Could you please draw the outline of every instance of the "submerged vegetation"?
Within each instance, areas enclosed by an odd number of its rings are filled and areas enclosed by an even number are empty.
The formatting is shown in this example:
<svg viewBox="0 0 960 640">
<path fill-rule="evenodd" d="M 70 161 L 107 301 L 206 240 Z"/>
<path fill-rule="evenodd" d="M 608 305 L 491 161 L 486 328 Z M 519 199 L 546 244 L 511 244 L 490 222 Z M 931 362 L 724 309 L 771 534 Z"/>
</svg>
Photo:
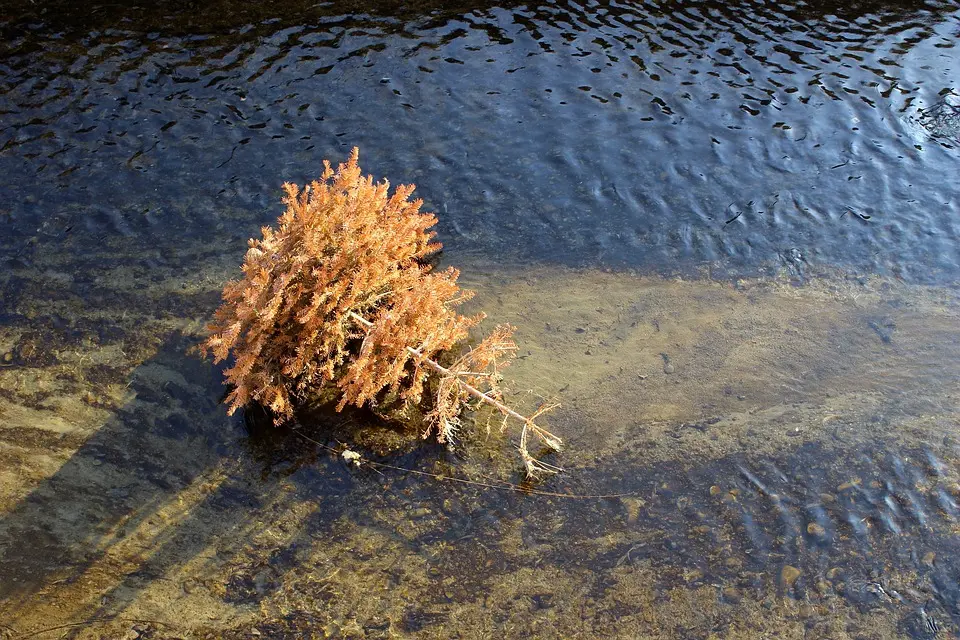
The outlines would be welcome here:
<svg viewBox="0 0 960 640">
<path fill-rule="evenodd" d="M 410 200 L 414 185 L 400 185 L 391 195 L 389 182 L 362 176 L 355 147 L 347 161 L 334 170 L 326 160 L 321 178 L 302 188 L 285 183 L 285 210 L 275 228 L 263 227 L 261 239 L 250 239 L 244 262 L 242 279 L 228 283 L 203 348 L 219 363 L 233 354 L 235 362 L 224 374 L 232 389 L 227 398 L 230 413 L 254 401 L 270 408 L 277 423 L 291 419 L 298 404 L 331 388 L 337 392 L 337 411 L 354 404 L 407 422 L 422 421 L 424 434 L 448 443 L 456 436 L 464 410 L 476 403 L 488 404 L 504 415 L 504 426 L 510 417 L 521 422 L 520 452 L 529 476 L 558 469 L 531 456 L 527 445 L 531 435 L 553 450 L 560 450 L 561 440 L 534 422 L 550 405 L 527 418 L 504 405 L 500 386 L 501 372 L 516 352 L 512 326 L 501 325 L 471 349 L 465 346 L 470 331 L 485 315 L 463 316 L 456 309 L 474 294 L 457 286 L 459 271 L 453 268 L 435 272 L 427 260 L 441 248 L 429 230 L 438 220 L 433 215 L 420 212 L 422 200 Z"/>
</svg>

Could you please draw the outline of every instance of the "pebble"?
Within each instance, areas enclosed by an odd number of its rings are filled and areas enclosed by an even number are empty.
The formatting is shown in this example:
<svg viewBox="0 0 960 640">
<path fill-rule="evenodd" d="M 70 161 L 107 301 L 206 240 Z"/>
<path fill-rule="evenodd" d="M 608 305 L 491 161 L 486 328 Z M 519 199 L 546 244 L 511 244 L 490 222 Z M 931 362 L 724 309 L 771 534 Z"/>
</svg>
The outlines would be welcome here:
<svg viewBox="0 0 960 640">
<path fill-rule="evenodd" d="M 11 352 L 7 352 L 3 354 L 3 361 L 4 363 L 8 363 L 12 362 L 14 357 L 12 353 Z"/>
<path fill-rule="evenodd" d="M 816 523 L 812 522 L 807 525 L 807 531 L 809 535 L 819 537 L 823 537 L 826 535 L 826 531 L 824 527 Z"/>
<path fill-rule="evenodd" d="M 737 589 L 733 587 L 729 586 L 722 589 L 722 595 L 724 600 L 732 604 L 738 604 L 741 600 L 741 596 Z"/>
<path fill-rule="evenodd" d="M 703 578 L 703 573 L 698 569 L 692 569 L 692 570 L 684 572 L 684 577 L 687 583 L 693 583 L 697 582 Z"/>
<path fill-rule="evenodd" d="M 933 567 L 935 563 L 936 556 L 935 552 L 931 551 L 925 554 L 922 559 L 923 564 L 929 567 Z"/>
<path fill-rule="evenodd" d="M 714 485 L 710 487 L 709 492 L 711 496 L 715 496 L 721 493 L 721 489 L 718 485 Z"/>
<path fill-rule="evenodd" d="M 663 370 L 665 374 L 673 374 L 676 370 L 673 364 L 669 362 L 668 362 L 664 364 Z"/>
<path fill-rule="evenodd" d="M 817 612 L 815 608 L 808 604 L 802 604 L 799 609 L 799 615 L 801 619 L 807 619 L 811 618 L 815 616 Z"/>
<path fill-rule="evenodd" d="M 792 587 L 793 585 L 801 575 L 801 571 L 797 568 L 790 565 L 785 565 L 781 571 L 781 580 L 784 586 L 788 587 Z"/>
</svg>

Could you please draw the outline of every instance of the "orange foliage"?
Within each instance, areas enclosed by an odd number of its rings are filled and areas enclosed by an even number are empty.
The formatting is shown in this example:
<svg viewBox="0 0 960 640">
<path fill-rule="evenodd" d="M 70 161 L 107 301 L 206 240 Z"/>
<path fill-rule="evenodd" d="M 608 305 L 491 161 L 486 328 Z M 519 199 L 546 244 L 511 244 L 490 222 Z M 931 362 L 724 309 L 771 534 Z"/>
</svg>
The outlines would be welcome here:
<svg viewBox="0 0 960 640">
<path fill-rule="evenodd" d="M 456 268 L 435 273 L 423 260 L 441 248 L 428 230 L 437 222 L 433 215 L 419 212 L 423 201 L 409 199 L 415 187 L 399 185 L 390 196 L 388 182 L 362 176 L 355 147 L 346 163 L 333 170 L 326 160 L 322 177 L 302 189 L 285 183 L 286 207 L 275 228 L 263 227 L 261 240 L 251 238 L 242 269 L 245 277 L 225 285 L 222 304 L 209 327 L 211 334 L 202 346 L 219 363 L 232 353 L 236 361 L 224 373 L 232 389 L 227 397 L 230 413 L 254 400 L 272 409 L 278 423 L 291 417 L 296 403 L 332 383 L 340 391 L 338 410 L 349 404 L 376 408 L 386 397 L 406 408 L 420 405 L 433 377 L 427 432 L 446 440 L 454 434 L 460 414 L 470 395 L 464 383 L 499 401 L 498 376 L 516 348 L 511 339 L 512 327 L 498 327 L 493 334 L 446 369 L 434 360 L 462 343 L 483 315 L 464 317 L 455 308 L 474 294 L 458 288 Z"/>
</svg>

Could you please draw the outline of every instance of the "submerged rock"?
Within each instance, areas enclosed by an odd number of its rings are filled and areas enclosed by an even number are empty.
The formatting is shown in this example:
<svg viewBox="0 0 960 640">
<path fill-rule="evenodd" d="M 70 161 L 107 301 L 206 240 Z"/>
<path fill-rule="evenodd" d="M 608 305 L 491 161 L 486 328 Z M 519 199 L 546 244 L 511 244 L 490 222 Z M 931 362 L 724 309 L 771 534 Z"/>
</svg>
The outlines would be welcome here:
<svg viewBox="0 0 960 640">
<path fill-rule="evenodd" d="M 785 565 L 781 571 L 781 581 L 784 587 L 792 587 L 797 580 L 801 575 L 800 569 L 790 565 Z"/>
</svg>

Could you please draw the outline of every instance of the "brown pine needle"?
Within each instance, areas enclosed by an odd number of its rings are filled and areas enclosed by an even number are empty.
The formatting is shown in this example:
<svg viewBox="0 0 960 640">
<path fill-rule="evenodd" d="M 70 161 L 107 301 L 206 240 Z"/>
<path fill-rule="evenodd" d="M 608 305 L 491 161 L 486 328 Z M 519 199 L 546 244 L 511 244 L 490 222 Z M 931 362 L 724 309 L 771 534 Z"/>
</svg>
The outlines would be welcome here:
<svg viewBox="0 0 960 640">
<path fill-rule="evenodd" d="M 263 227 L 261 239 L 251 239 L 242 267 L 243 277 L 227 284 L 203 348 L 217 362 L 233 357 L 233 365 L 224 372 L 231 389 L 227 396 L 230 412 L 255 401 L 269 408 L 278 424 L 292 418 L 297 404 L 335 387 L 339 397 L 336 409 L 366 406 L 388 417 L 423 416 L 423 434 L 447 443 L 457 435 L 462 413 L 476 401 L 490 405 L 506 418 L 521 421 L 520 454 L 530 475 L 558 471 L 559 467 L 534 461 L 527 448 L 530 435 L 559 452 L 563 441 L 534 422 L 546 409 L 527 417 L 504 404 L 499 386 L 501 371 L 515 355 L 514 328 L 503 324 L 445 368 L 438 363 L 441 355 L 461 352 L 471 330 L 485 315 L 463 316 L 456 309 L 474 295 L 458 286 L 458 270 L 435 271 L 425 261 L 441 247 L 433 241 L 436 216 L 419 212 L 423 201 L 409 199 L 415 187 L 403 184 L 391 192 L 389 183 L 361 175 L 356 148 L 346 161 L 334 170 L 326 161 L 320 179 L 303 187 L 284 184 L 286 209 L 274 227 Z"/>
<path fill-rule="evenodd" d="M 479 400 L 494 407 L 504 415 L 519 420 L 522 424 L 520 452 L 529 476 L 534 476 L 540 473 L 555 473 L 562 472 L 562 468 L 547 464 L 536 460 L 529 454 L 527 446 L 527 434 L 528 430 L 536 434 L 547 446 L 555 451 L 560 451 L 562 447 L 562 440 L 548 431 L 538 426 L 533 422 L 536 418 L 559 405 L 558 403 L 542 405 L 530 418 L 526 417 L 499 401 L 463 380 L 459 375 L 472 375 L 457 373 L 424 356 L 420 351 L 411 347 L 406 347 L 407 351 L 430 368 L 443 376 L 451 378 L 468 393 Z M 373 328 L 373 323 L 354 312 L 350 312 L 349 316 L 367 329 Z"/>
</svg>

